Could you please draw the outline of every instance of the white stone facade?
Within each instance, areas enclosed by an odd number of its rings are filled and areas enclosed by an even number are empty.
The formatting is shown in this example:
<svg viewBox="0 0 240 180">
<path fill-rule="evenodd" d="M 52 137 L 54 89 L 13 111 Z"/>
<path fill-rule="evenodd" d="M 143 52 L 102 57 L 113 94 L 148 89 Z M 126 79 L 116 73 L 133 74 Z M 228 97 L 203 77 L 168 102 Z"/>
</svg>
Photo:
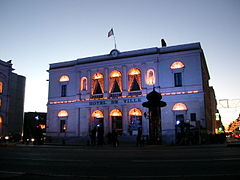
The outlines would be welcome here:
<svg viewBox="0 0 240 180">
<path fill-rule="evenodd" d="M 210 126 L 215 119 L 210 114 L 206 112 L 207 107 L 212 112 L 216 111 L 207 100 L 210 93 L 208 84 L 209 76 L 203 52 L 199 43 L 188 44 L 168 47 L 144 49 L 126 52 L 120 52 L 116 50 L 111 51 L 110 54 L 79 59 L 72 61 L 51 64 L 49 70 L 49 90 L 47 124 L 47 136 L 58 137 L 83 137 L 88 136 L 92 128 L 99 123 L 103 126 L 105 135 L 109 132 L 116 128 L 122 136 L 132 136 L 136 134 L 136 126 L 142 126 L 144 136 L 149 134 L 148 110 L 142 106 L 143 102 L 147 101 L 146 96 L 155 86 L 156 91 L 162 94 L 162 100 L 166 102 L 167 106 L 161 109 L 161 118 L 163 141 L 169 143 L 174 143 L 176 136 L 175 131 L 178 118 L 194 126 L 198 124 L 208 132 L 213 132 L 214 128 Z M 179 106 L 173 106 L 178 103 L 183 103 Z"/>
</svg>

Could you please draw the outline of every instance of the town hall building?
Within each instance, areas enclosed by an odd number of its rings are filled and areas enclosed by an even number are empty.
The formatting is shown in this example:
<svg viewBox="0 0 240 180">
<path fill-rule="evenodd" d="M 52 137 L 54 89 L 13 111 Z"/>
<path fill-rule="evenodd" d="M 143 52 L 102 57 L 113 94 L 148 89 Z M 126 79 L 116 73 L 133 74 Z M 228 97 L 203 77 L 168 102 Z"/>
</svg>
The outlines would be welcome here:
<svg viewBox="0 0 240 180">
<path fill-rule="evenodd" d="M 62 62 L 50 64 L 49 73 L 49 92 L 47 108 L 47 136 L 54 138 L 69 137 L 83 139 L 89 137 L 93 128 L 102 127 L 105 136 L 114 130 L 122 137 L 130 138 L 137 135 L 139 126 L 141 127 L 143 135 L 149 136 L 149 118 L 148 109 L 142 106 L 142 103 L 147 102 L 146 95 L 154 90 L 162 95 L 162 100 L 166 102 L 167 106 L 161 108 L 161 124 L 163 143 L 176 143 L 177 124 L 182 123 L 188 123 L 191 128 L 201 127 L 203 133 L 214 133 L 215 125 L 216 102 L 213 88 L 209 86 L 209 74 L 203 50 L 202 49 L 200 43 L 191 43 L 182 45 L 158 47 L 122 52 L 114 49 L 108 54 L 78 59 L 71 61 Z"/>
</svg>

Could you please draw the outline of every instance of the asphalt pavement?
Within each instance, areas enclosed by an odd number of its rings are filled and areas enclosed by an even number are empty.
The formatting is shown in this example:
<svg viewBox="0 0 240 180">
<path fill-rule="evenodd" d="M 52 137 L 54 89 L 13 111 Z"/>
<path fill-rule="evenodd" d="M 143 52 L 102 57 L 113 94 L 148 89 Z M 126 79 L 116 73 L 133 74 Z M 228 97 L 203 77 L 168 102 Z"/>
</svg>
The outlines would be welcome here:
<svg viewBox="0 0 240 180">
<path fill-rule="evenodd" d="M 109 145 L 98 146 L 46 145 L 22 145 L 20 144 L 0 146 L 0 179 L 49 179 L 136 179 L 191 179 L 240 178 L 239 164 L 240 158 L 240 147 L 229 147 L 225 144 L 180 146 L 152 145 L 146 145 L 143 147 L 137 147 L 134 145 L 128 144 L 117 147 Z"/>
</svg>

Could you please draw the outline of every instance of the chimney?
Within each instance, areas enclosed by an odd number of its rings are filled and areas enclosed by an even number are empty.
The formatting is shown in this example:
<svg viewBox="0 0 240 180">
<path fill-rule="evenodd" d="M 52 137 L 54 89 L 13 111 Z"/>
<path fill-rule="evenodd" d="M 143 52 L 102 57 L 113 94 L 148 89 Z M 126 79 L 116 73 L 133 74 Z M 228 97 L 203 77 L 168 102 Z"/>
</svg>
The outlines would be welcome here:
<svg viewBox="0 0 240 180">
<path fill-rule="evenodd" d="M 161 43 L 162 47 L 166 47 L 167 45 L 164 39 L 161 39 Z"/>
</svg>

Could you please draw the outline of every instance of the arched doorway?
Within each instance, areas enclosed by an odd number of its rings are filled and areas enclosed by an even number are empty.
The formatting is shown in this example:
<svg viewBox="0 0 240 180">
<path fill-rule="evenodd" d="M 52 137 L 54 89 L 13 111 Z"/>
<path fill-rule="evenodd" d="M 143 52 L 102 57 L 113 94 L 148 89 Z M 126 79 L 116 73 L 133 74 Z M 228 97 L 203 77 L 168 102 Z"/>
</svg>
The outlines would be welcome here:
<svg viewBox="0 0 240 180">
<path fill-rule="evenodd" d="M 188 142 L 189 142 L 190 138 L 190 122 L 187 121 L 186 118 L 188 108 L 187 108 L 186 104 L 182 103 L 176 103 L 172 108 L 173 114 L 174 112 L 175 120 L 175 132 L 176 144 L 184 144 Z"/>
<path fill-rule="evenodd" d="M 104 126 L 104 116 L 102 112 L 103 111 L 97 110 L 95 110 L 92 114 L 92 121 L 90 123 L 90 130 L 92 130 L 92 129 L 101 127 L 102 129 Z"/>
<path fill-rule="evenodd" d="M 132 108 L 129 112 L 130 119 L 129 124 L 129 128 L 128 128 L 130 136 L 131 135 L 137 135 L 138 129 L 140 127 L 142 127 L 142 111 L 140 109 L 136 108 Z"/>
<path fill-rule="evenodd" d="M 110 113 L 111 118 L 112 122 L 112 130 L 114 130 L 120 135 L 122 135 L 122 130 L 123 132 L 122 125 L 122 112 L 118 109 L 113 109 Z"/>
</svg>

